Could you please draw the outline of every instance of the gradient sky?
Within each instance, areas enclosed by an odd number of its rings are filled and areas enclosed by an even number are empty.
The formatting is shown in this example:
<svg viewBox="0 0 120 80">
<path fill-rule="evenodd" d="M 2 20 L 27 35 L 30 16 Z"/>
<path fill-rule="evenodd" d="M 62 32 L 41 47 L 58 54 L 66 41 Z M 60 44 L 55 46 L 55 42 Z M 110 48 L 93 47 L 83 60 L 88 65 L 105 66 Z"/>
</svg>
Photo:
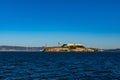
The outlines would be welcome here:
<svg viewBox="0 0 120 80">
<path fill-rule="evenodd" d="M 67 43 L 81 43 L 87 46 L 87 47 L 104 48 L 120 48 L 120 0 L 0 0 L 0 45 L 5 45 L 32 46 L 44 46 L 45 44 L 52 45 L 57 45 L 58 42 L 61 42 L 62 44 Z"/>
</svg>

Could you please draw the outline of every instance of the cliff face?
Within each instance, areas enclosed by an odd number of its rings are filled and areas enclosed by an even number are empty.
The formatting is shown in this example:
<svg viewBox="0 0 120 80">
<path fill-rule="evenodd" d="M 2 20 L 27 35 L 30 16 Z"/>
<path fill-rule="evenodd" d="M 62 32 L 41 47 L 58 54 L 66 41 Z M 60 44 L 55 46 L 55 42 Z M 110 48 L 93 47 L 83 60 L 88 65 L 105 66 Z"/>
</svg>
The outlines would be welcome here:
<svg viewBox="0 0 120 80">
<path fill-rule="evenodd" d="M 44 52 L 68 52 L 71 51 L 67 48 L 55 47 L 48 47 L 44 49 Z"/>
<path fill-rule="evenodd" d="M 77 48 L 73 49 L 69 48 L 55 47 L 48 47 L 44 49 L 44 52 L 97 52 L 98 50 L 97 49 L 87 48 Z"/>
</svg>

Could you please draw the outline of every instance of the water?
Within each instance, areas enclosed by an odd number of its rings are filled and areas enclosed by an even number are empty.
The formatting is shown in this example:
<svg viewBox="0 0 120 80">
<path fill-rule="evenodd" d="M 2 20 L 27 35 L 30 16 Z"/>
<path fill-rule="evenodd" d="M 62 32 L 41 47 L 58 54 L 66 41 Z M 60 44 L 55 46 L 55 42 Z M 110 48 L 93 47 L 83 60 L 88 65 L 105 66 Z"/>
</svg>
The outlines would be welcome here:
<svg viewBox="0 0 120 80">
<path fill-rule="evenodd" d="M 33 52 L 2 52 L 4 53 L 0 53 L 0 80 L 120 80 L 120 54 L 119 52 L 115 53 L 111 52 L 112 53 L 106 52 L 108 53 L 51 53 Z"/>
</svg>

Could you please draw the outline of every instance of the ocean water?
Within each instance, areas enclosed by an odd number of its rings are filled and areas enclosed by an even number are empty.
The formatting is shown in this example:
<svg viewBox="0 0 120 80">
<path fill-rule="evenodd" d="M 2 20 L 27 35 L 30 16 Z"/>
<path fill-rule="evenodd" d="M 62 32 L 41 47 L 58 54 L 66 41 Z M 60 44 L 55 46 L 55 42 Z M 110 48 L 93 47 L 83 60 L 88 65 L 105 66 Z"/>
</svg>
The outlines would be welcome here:
<svg viewBox="0 0 120 80">
<path fill-rule="evenodd" d="M 33 52 L 1 52 L 0 55 L 0 80 L 120 80 L 120 52 L 112 53 L 114 52 L 110 52 L 92 53 L 51 53 Z"/>
</svg>

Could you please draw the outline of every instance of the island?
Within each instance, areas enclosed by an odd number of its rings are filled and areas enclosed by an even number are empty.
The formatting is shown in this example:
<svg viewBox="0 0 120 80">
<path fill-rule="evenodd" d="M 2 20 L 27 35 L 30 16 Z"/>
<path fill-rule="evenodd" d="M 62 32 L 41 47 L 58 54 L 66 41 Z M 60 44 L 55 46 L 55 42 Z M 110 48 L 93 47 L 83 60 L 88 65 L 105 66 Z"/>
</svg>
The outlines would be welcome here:
<svg viewBox="0 0 120 80">
<path fill-rule="evenodd" d="M 100 50 L 93 48 L 87 48 L 83 46 L 85 45 L 79 44 L 64 44 L 61 46 L 47 47 L 42 51 L 45 52 L 98 52 Z"/>
</svg>

